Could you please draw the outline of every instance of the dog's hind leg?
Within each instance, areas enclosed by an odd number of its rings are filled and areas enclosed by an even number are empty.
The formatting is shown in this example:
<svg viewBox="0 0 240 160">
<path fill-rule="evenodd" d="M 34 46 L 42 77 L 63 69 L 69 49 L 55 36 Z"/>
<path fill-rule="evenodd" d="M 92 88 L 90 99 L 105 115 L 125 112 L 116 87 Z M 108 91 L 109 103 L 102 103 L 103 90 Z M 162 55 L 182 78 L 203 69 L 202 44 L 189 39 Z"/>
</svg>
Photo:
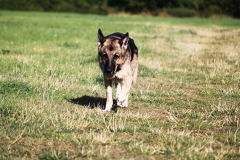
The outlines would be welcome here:
<svg viewBox="0 0 240 160">
<path fill-rule="evenodd" d="M 138 68 L 137 66 L 133 72 L 133 79 L 132 84 L 135 84 L 137 79 L 138 72 Z"/>
<path fill-rule="evenodd" d="M 113 103 L 112 94 L 112 80 L 105 80 L 107 79 L 104 80 L 106 92 L 106 105 L 104 111 L 110 111 L 112 107 Z"/>
<path fill-rule="evenodd" d="M 138 58 L 137 53 L 135 54 L 134 55 L 133 59 L 131 63 L 131 68 L 132 72 L 133 80 L 132 84 L 135 84 L 137 79 L 138 71 Z"/>
</svg>

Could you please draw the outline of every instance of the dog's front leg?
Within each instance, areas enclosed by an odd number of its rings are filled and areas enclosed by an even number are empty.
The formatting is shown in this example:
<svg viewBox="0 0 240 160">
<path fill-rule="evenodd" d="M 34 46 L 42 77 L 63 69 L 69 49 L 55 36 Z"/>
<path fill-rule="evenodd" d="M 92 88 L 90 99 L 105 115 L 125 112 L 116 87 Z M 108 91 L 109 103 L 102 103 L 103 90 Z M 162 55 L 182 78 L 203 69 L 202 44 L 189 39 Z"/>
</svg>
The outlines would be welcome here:
<svg viewBox="0 0 240 160">
<path fill-rule="evenodd" d="M 105 86 L 106 92 L 106 105 L 104 111 L 110 111 L 112 107 L 113 103 L 112 94 L 112 80 L 108 80 L 104 79 Z"/>
<path fill-rule="evenodd" d="M 122 90 L 122 84 L 123 86 L 122 80 L 117 80 L 117 82 L 115 82 L 116 92 L 116 99 L 118 99 L 118 97 L 120 94 Z"/>
<path fill-rule="evenodd" d="M 117 98 L 117 105 L 121 107 L 128 107 L 128 97 L 132 82 L 132 77 L 130 76 L 126 76 L 123 80 L 122 85 L 122 89 L 120 93 Z"/>
</svg>

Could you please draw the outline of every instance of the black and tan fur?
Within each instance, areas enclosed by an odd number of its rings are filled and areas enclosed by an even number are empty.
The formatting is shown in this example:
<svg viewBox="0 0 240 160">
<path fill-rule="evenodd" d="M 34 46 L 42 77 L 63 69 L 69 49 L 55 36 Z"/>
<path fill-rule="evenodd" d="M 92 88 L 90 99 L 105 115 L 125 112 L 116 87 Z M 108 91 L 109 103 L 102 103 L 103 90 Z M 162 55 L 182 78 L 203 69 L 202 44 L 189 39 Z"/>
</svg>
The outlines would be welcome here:
<svg viewBox="0 0 240 160">
<path fill-rule="evenodd" d="M 135 44 L 133 39 L 129 38 L 129 33 L 124 34 L 122 33 L 116 32 L 105 37 L 100 29 L 98 31 L 98 58 L 100 67 L 103 73 L 106 92 L 106 102 L 105 111 L 110 111 L 112 107 L 113 103 L 112 94 L 112 84 L 114 81 L 116 88 L 116 95 L 117 105 L 121 107 L 128 107 L 128 97 L 131 86 L 136 82 L 138 69 L 138 50 Z"/>
</svg>

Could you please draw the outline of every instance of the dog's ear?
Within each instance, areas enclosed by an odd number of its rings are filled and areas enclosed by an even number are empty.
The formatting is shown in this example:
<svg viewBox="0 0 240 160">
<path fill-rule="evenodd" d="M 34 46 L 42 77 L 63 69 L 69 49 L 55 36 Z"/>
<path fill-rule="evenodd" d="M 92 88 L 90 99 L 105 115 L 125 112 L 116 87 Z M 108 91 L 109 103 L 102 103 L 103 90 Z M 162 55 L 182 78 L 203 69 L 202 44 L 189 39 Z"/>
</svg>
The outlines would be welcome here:
<svg viewBox="0 0 240 160">
<path fill-rule="evenodd" d="M 127 32 L 123 37 L 121 40 L 122 44 L 121 42 L 122 45 L 122 48 L 127 49 L 129 38 L 129 33 Z"/>
<path fill-rule="evenodd" d="M 104 36 L 100 28 L 98 31 L 98 46 L 103 44 L 104 38 Z M 100 43 L 100 44 L 99 45 L 99 43 Z"/>
</svg>

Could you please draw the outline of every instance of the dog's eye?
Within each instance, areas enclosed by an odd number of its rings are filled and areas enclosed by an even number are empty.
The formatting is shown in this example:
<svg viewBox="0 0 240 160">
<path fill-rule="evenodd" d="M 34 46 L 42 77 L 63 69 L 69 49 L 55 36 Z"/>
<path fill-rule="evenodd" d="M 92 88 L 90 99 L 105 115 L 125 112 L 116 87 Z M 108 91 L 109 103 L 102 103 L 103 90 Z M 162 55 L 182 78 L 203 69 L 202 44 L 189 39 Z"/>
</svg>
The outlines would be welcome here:
<svg viewBox="0 0 240 160">
<path fill-rule="evenodd" d="M 114 59 L 118 59 L 119 57 L 119 55 L 115 54 L 114 57 Z"/>
<path fill-rule="evenodd" d="M 108 58 L 107 54 L 105 53 L 103 54 L 102 55 L 103 58 Z"/>
</svg>

